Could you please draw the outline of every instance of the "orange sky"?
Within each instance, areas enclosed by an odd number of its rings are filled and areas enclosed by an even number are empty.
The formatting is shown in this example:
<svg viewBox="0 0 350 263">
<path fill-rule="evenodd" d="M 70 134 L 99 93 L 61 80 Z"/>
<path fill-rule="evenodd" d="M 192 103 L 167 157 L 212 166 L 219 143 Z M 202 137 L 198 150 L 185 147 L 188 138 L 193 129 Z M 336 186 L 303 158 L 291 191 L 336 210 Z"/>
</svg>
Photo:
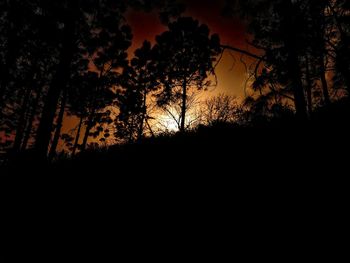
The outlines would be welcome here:
<svg viewBox="0 0 350 263">
<path fill-rule="evenodd" d="M 191 16 L 208 25 L 212 33 L 219 33 L 222 44 L 226 44 L 245 49 L 248 49 L 246 41 L 248 37 L 245 26 L 236 18 L 225 18 L 220 15 L 223 7 L 223 0 L 184 0 L 187 7 L 185 14 L 187 16 Z M 225 93 L 237 96 L 241 98 L 244 97 L 244 90 L 246 79 L 245 65 L 240 62 L 241 55 L 235 53 L 226 52 L 217 68 L 218 86 L 212 91 L 208 92 L 209 97 L 211 94 Z M 132 28 L 134 37 L 132 46 L 130 50 L 131 55 L 134 50 L 141 46 L 144 40 L 148 40 L 154 42 L 155 36 L 166 30 L 166 27 L 160 23 L 156 12 L 148 13 L 137 11 L 129 10 L 127 16 L 127 21 Z M 252 60 L 246 57 L 244 59 L 248 64 Z"/>
</svg>

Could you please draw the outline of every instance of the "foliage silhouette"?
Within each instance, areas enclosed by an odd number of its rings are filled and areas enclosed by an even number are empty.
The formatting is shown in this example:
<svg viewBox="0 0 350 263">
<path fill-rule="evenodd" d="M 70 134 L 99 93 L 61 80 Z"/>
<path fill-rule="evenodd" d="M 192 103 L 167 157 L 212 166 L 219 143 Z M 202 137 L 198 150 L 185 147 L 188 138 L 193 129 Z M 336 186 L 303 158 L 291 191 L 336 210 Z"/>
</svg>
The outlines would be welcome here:
<svg viewBox="0 0 350 263">
<path fill-rule="evenodd" d="M 229 163 L 233 160 L 244 163 L 249 161 L 271 166 L 278 162 L 287 165 L 291 162 L 297 164 L 316 156 L 324 160 L 333 152 L 338 152 L 335 146 L 349 148 L 346 124 L 349 117 L 350 61 L 350 5 L 348 0 L 272 0 L 227 0 L 225 15 L 238 16 L 248 25 L 249 43 L 257 53 L 220 43 L 220 36 L 210 33 L 209 27 L 194 18 L 181 16 L 184 10 L 183 1 L 169 0 L 163 1 L 123 0 L 119 1 L 101 0 L 53 0 L 49 2 L 40 0 L 12 0 L 0 2 L 0 162 L 13 168 L 42 166 L 50 170 L 86 166 L 106 167 L 115 162 L 125 169 L 144 169 L 157 160 L 157 165 L 171 166 L 172 161 L 181 159 L 183 164 L 203 163 L 204 156 L 211 156 L 212 166 L 219 166 L 224 161 Z M 249 77 L 247 95 L 242 102 L 224 94 L 201 101 L 196 95 L 217 84 L 215 70 L 225 49 L 255 59 L 248 71 Z M 146 41 L 132 54 L 128 51 L 132 44 L 132 32 L 125 15 L 130 8 L 147 12 L 156 11 L 166 31 L 155 37 L 155 42 Z M 172 122 L 162 130 L 159 126 L 164 113 L 169 114 Z M 74 123 L 65 128 L 66 121 Z M 298 154 L 289 154 L 294 149 Z M 132 167 L 135 162 L 141 166 Z M 335 142 L 332 136 L 340 140 Z"/>
<path fill-rule="evenodd" d="M 208 79 L 210 74 L 214 74 L 214 66 L 215 60 L 221 50 L 219 36 L 215 34 L 210 36 L 209 28 L 205 25 L 200 25 L 198 21 L 188 17 L 178 18 L 176 22 L 169 24 L 169 30 L 156 37 L 157 42 L 154 48 L 154 55 L 157 62 L 157 72 L 159 75 L 159 80 L 162 86 L 162 91 L 159 95 L 159 106 L 166 106 L 170 102 L 175 102 L 180 101 L 181 105 L 181 122 L 180 129 L 183 133 L 185 129 L 187 105 L 187 94 L 189 89 L 207 89 L 212 83 Z"/>
<path fill-rule="evenodd" d="M 123 88 L 119 94 L 118 104 L 120 112 L 115 122 L 116 124 L 116 135 L 118 138 L 125 139 L 130 142 L 142 139 L 144 135 L 145 127 L 147 124 L 150 117 L 148 113 L 148 98 L 150 93 L 156 91 L 158 87 L 158 85 L 151 43 L 146 40 L 141 47 L 135 51 L 134 57 L 131 61 L 129 66 L 125 68 L 122 76 L 121 85 Z"/>
<path fill-rule="evenodd" d="M 346 81 L 348 62 L 341 62 L 342 66 L 337 69 L 338 60 L 347 57 L 345 50 L 341 51 L 342 55 L 338 53 L 341 48 L 348 33 L 347 24 L 339 22 L 339 18 L 348 19 L 347 7 L 344 1 L 315 1 L 311 0 L 303 1 L 241 1 L 227 1 L 226 15 L 231 15 L 238 12 L 247 20 L 253 37 L 252 45 L 261 51 L 262 55 L 251 74 L 254 81 L 252 86 L 255 96 L 260 96 L 266 101 L 266 105 L 272 107 L 275 103 L 289 106 L 292 102 L 300 119 L 306 119 L 306 112 L 310 116 L 315 107 L 322 105 L 329 105 L 332 100 L 339 98 L 337 90 L 347 87 Z M 333 75 L 338 80 L 331 83 L 329 77 Z"/>
</svg>

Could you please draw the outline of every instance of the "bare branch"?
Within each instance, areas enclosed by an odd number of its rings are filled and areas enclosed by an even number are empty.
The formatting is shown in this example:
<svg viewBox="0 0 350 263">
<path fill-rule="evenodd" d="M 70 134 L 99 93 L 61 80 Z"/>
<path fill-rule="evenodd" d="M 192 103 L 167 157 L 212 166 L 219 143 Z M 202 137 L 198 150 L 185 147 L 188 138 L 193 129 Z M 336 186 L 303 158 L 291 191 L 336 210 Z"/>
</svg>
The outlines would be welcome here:
<svg viewBox="0 0 350 263">
<path fill-rule="evenodd" d="M 255 59 L 266 61 L 266 59 L 265 58 L 252 53 L 248 51 L 237 48 L 232 46 L 226 45 L 221 45 L 221 48 L 230 50 L 236 52 L 240 53 Z"/>
</svg>

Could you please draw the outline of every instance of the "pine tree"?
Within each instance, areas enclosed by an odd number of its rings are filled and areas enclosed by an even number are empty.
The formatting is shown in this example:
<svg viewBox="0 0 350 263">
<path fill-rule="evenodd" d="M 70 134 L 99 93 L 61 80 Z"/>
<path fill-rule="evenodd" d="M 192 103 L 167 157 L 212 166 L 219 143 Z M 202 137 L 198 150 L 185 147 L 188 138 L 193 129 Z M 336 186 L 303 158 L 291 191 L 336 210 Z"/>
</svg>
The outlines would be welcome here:
<svg viewBox="0 0 350 263">
<path fill-rule="evenodd" d="M 162 86 L 162 91 L 159 95 L 159 105 L 166 106 L 171 102 L 175 101 L 181 103 L 181 122 L 180 129 L 183 133 L 186 129 L 187 98 L 189 89 L 205 89 L 212 84 L 208 79 L 210 74 L 214 74 L 214 63 L 221 50 L 219 36 L 217 35 L 210 35 L 209 28 L 205 25 L 200 25 L 198 21 L 187 17 L 181 17 L 176 21 L 169 24 L 169 30 L 156 37 L 156 44 L 154 48 L 155 58 L 157 62 L 157 72 L 159 80 Z"/>
<path fill-rule="evenodd" d="M 158 84 L 155 72 L 155 68 L 152 51 L 151 42 L 145 41 L 141 47 L 135 51 L 134 57 L 131 61 L 129 66 L 124 70 L 121 83 L 122 89 L 119 93 L 118 105 L 119 107 L 119 114 L 116 120 L 116 137 L 132 142 L 131 141 L 141 140 L 144 135 L 145 127 L 149 117 L 148 112 L 148 99 L 151 93 L 155 91 L 158 87 Z"/>
</svg>

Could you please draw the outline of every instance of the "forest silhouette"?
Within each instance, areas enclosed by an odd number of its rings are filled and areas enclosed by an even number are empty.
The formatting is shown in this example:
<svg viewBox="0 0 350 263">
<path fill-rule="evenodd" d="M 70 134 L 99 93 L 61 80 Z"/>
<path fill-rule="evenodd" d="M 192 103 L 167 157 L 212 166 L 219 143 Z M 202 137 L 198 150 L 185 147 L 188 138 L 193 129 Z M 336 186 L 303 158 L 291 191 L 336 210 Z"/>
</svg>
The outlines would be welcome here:
<svg viewBox="0 0 350 263">
<path fill-rule="evenodd" d="M 221 42 L 218 34 L 212 33 L 207 25 L 185 14 L 186 1 L 102 0 L 7 0 L 0 2 L 0 174 L 26 169 L 54 171 L 64 173 L 70 170 L 112 169 L 130 172 L 154 171 L 162 174 L 207 171 L 230 173 L 239 167 L 261 167 L 264 171 L 276 170 L 276 163 L 288 170 L 304 165 L 318 170 L 331 163 L 334 170 L 346 162 L 349 145 L 350 39 L 350 1 L 344 0 L 227 0 L 222 8 L 222 16 L 241 18 L 252 38 L 246 41 L 256 52 Z M 199 96 L 217 85 L 216 68 L 225 50 L 251 59 L 251 64 L 247 66 L 247 96 L 241 100 L 225 93 L 200 100 Z M 131 55 L 127 52 L 133 42 L 133 31 L 124 15 L 129 8 L 159 14 L 159 20 L 167 29 L 151 42 L 147 40 Z M 63 126 L 67 117 L 75 121 L 69 133 L 64 132 Z"/>
</svg>

